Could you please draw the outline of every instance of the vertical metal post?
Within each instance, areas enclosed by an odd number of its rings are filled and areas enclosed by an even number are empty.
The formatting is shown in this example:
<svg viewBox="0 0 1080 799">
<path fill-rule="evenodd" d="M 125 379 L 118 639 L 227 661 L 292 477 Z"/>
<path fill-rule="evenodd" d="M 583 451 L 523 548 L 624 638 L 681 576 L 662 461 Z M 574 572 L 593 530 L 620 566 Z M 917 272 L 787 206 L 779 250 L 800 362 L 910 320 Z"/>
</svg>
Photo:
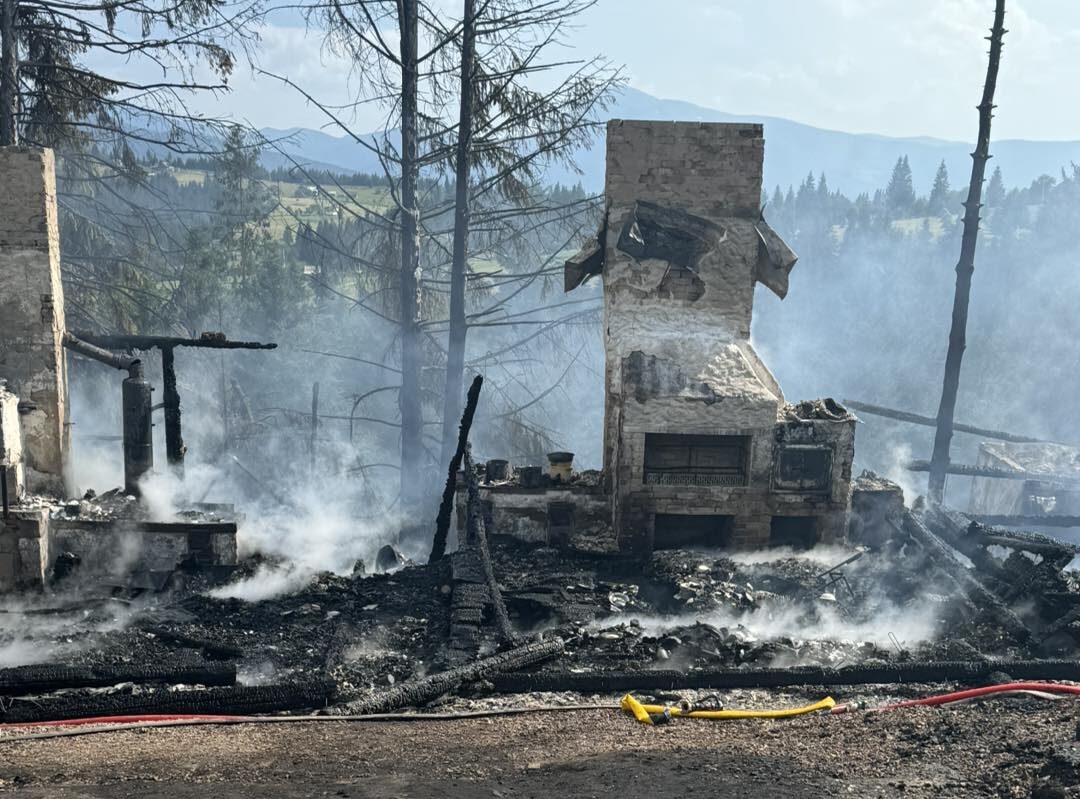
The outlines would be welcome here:
<svg viewBox="0 0 1080 799">
<path fill-rule="evenodd" d="M 143 375 L 142 364 L 137 360 L 129 367 L 129 377 L 122 382 L 123 438 L 125 484 L 125 492 L 136 497 L 140 493 L 139 482 L 153 467 L 152 418 L 152 387 Z"/>
</svg>

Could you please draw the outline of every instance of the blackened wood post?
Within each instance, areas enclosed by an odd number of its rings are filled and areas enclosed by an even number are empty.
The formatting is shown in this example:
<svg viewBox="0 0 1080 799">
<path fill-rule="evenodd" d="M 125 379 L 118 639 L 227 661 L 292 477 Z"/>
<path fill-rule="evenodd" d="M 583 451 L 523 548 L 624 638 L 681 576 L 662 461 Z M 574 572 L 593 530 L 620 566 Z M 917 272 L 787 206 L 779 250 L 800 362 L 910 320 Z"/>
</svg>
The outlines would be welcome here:
<svg viewBox="0 0 1080 799">
<path fill-rule="evenodd" d="M 182 436 L 181 410 L 175 370 L 175 354 L 173 346 L 162 346 L 161 353 L 163 384 L 163 398 L 166 450 L 167 462 L 176 472 L 182 474 L 184 466 L 185 447 Z"/>
<path fill-rule="evenodd" d="M 467 488 L 466 511 L 466 522 L 467 540 L 478 548 L 498 632 L 503 642 L 515 646 L 519 640 L 510 623 L 508 615 L 495 574 L 487 536 L 486 524 L 479 492 L 478 479 L 471 455 L 471 445 L 467 440 L 464 445 L 463 461 Z"/>
<path fill-rule="evenodd" d="M 987 75 L 979 111 L 979 131 L 976 149 L 972 154 L 973 164 L 965 210 L 960 258 L 956 268 L 957 275 L 948 348 L 929 479 L 928 493 L 931 501 L 939 504 L 943 502 L 962 359 L 966 343 L 966 329 L 980 217 L 981 199 L 986 164 L 990 157 L 989 146 L 993 104 L 1004 33 L 1005 0 L 997 0 L 994 21 L 989 39 L 990 45 Z"/>
<path fill-rule="evenodd" d="M 429 563 L 439 560 L 444 556 L 456 491 L 456 480 L 458 471 L 461 467 L 464 454 L 483 381 L 482 376 L 476 375 L 468 392 L 465 408 L 460 422 L 457 448 L 448 467 L 448 474 L 436 522 L 436 529 L 431 552 L 429 556 Z"/>
</svg>

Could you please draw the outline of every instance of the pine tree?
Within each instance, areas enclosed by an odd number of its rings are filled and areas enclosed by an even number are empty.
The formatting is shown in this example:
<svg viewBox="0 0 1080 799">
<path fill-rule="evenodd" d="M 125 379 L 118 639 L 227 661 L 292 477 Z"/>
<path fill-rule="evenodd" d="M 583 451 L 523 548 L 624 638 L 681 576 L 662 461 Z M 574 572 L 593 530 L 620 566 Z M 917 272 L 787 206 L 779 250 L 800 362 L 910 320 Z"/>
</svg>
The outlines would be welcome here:
<svg viewBox="0 0 1080 799">
<path fill-rule="evenodd" d="M 948 172 L 944 160 L 942 160 L 938 168 L 930 194 L 929 199 L 929 210 L 931 214 L 938 215 L 943 213 L 947 210 L 950 187 Z"/>
<path fill-rule="evenodd" d="M 909 211 L 915 202 L 915 194 L 912 174 L 907 156 L 903 155 L 896 162 L 885 193 L 885 200 L 889 211 L 895 214 L 903 213 Z"/>
<path fill-rule="evenodd" d="M 770 206 L 774 213 L 779 213 L 783 206 L 784 202 L 784 196 L 780 187 L 778 183 L 772 196 Z"/>
<path fill-rule="evenodd" d="M 1006 192 L 1000 167 L 996 167 L 993 172 L 986 193 L 986 205 L 990 207 L 995 207 L 1000 206 L 1005 197 Z"/>
</svg>

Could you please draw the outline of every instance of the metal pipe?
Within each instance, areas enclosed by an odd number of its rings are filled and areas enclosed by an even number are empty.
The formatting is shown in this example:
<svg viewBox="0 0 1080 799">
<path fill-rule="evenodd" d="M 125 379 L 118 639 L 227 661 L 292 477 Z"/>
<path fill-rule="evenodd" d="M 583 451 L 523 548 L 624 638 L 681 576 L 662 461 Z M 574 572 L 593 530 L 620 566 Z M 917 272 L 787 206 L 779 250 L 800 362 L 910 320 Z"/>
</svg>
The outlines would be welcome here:
<svg viewBox="0 0 1080 799">
<path fill-rule="evenodd" d="M 139 481 L 153 468 L 152 417 L 152 385 L 143 377 L 142 364 L 136 360 L 122 384 L 123 435 L 125 490 L 128 494 L 139 496 Z"/>
<path fill-rule="evenodd" d="M 117 369 L 130 371 L 140 360 L 128 355 L 122 355 L 83 340 L 69 332 L 65 332 L 63 338 L 63 346 L 87 357 Z"/>
</svg>

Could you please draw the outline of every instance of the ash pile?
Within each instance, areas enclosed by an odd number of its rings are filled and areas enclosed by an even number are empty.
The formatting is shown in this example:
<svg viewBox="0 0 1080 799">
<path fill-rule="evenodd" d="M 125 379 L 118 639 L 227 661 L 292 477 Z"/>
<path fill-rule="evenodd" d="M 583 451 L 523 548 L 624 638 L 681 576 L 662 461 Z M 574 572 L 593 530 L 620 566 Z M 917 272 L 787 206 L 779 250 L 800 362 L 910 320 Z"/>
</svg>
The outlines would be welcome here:
<svg viewBox="0 0 1080 799">
<path fill-rule="evenodd" d="M 143 713 L 375 712 L 443 703 L 452 698 L 543 690 L 593 693 L 648 687 L 732 687 L 985 679 L 995 671 L 1017 678 L 1080 679 L 1075 657 L 1080 639 L 1080 584 L 1069 566 L 1078 548 L 1043 536 L 986 527 L 948 510 L 904 507 L 898 488 L 869 474 L 856 481 L 851 546 L 738 553 L 689 549 L 658 550 L 639 558 L 605 556 L 529 544 L 491 532 L 426 565 L 409 562 L 389 546 L 349 575 L 315 574 L 292 593 L 259 600 L 243 599 L 244 590 L 283 566 L 258 558 L 244 560 L 227 575 L 220 570 L 193 571 L 184 580 L 137 592 L 100 585 L 97 593 L 55 587 L 3 607 L 1 651 L 9 662 L 0 673 L 4 723 Z"/>
</svg>

